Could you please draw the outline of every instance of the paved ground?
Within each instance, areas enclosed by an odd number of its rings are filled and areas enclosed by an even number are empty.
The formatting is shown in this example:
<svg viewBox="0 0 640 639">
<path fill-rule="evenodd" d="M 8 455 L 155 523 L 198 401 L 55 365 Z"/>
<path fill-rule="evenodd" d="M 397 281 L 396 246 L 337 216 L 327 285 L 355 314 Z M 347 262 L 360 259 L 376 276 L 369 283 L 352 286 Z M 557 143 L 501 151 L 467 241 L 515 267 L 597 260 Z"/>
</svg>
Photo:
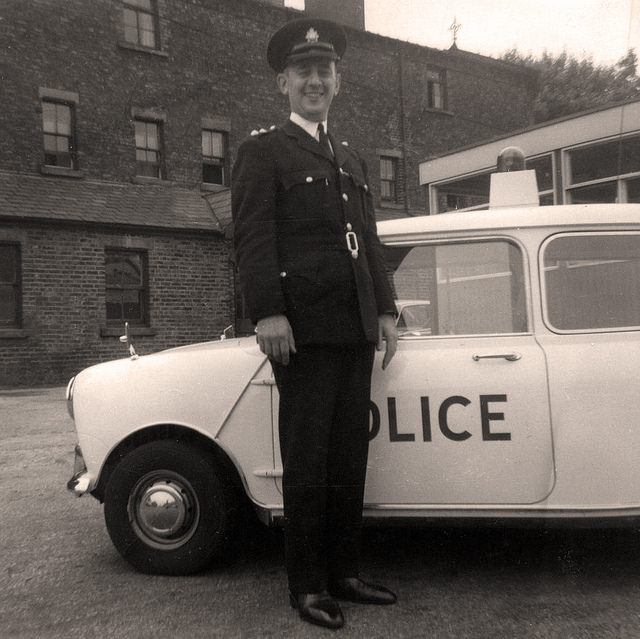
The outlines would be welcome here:
<svg viewBox="0 0 640 639">
<path fill-rule="evenodd" d="M 135 573 L 115 552 L 106 532 L 100 504 L 92 498 L 77 499 L 67 493 L 64 486 L 72 471 L 73 425 L 66 413 L 62 388 L 0 392 L 0 638 L 76 638 L 197 639 L 201 637 L 244 638 L 282 637 L 297 638 L 332 636 L 363 639 L 390 638 L 605 638 L 640 638 L 640 535 L 637 530 L 609 531 L 571 531 L 449 528 L 367 530 L 364 540 L 364 573 L 398 591 L 399 605 L 382 608 L 344 605 L 347 627 L 336 633 L 301 623 L 286 603 L 281 533 L 260 527 L 248 532 L 236 560 L 195 577 L 151 577 Z"/>
</svg>

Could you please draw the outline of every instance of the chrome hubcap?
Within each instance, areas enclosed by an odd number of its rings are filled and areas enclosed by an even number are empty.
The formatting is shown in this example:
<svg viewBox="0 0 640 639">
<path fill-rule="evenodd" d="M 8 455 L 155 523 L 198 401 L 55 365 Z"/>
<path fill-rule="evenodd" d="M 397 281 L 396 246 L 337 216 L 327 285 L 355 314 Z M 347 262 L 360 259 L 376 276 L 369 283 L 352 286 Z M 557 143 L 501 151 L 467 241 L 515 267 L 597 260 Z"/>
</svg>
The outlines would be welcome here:
<svg viewBox="0 0 640 639">
<path fill-rule="evenodd" d="M 133 529 L 141 540 L 147 545 L 165 550 L 170 550 L 180 547 L 190 539 L 197 527 L 200 513 L 198 499 L 190 483 L 182 476 L 167 470 L 150 472 L 140 479 L 131 493 L 128 505 L 129 516 Z"/>
</svg>

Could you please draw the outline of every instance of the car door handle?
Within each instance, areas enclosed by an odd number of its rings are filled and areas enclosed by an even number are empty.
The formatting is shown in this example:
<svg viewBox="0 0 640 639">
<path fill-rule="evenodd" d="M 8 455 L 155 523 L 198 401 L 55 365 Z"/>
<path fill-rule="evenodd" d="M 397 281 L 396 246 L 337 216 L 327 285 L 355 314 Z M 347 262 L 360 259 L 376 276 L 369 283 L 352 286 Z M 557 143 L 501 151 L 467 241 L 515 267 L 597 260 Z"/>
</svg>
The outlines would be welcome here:
<svg viewBox="0 0 640 639">
<path fill-rule="evenodd" d="M 479 361 L 480 359 L 491 358 L 502 358 L 508 361 L 516 361 L 522 358 L 520 353 L 515 352 L 511 353 L 487 354 L 479 355 L 475 354 L 471 357 L 475 361 Z"/>
</svg>

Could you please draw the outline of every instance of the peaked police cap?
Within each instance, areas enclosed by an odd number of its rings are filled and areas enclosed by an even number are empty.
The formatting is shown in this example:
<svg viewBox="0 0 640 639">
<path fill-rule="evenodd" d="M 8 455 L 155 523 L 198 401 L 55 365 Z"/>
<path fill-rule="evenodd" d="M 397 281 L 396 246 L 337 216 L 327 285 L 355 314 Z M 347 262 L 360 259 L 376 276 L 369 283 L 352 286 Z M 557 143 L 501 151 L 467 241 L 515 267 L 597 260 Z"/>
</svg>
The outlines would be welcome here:
<svg viewBox="0 0 640 639">
<path fill-rule="evenodd" d="M 302 18 L 287 23 L 274 34 L 270 40 L 267 49 L 267 59 L 270 66 L 278 73 L 282 72 L 288 64 L 311 58 L 326 59 L 336 61 L 342 58 L 347 44 L 346 35 L 341 26 L 331 21 L 322 19 Z"/>
</svg>

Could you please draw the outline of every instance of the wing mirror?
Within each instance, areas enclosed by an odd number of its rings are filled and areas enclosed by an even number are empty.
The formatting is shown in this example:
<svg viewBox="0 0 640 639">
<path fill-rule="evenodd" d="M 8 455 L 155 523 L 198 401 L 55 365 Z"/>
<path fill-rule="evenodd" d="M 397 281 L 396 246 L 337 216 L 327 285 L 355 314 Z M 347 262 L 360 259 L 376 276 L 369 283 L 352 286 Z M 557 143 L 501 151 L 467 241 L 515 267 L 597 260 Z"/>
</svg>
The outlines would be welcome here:
<svg viewBox="0 0 640 639">
<path fill-rule="evenodd" d="M 231 339 L 235 337 L 235 333 L 233 325 L 229 325 L 224 329 L 223 333 L 220 337 L 220 340 Z"/>
<path fill-rule="evenodd" d="M 137 354 L 133 345 L 131 341 L 129 327 L 129 323 L 125 321 L 125 334 L 119 337 L 119 341 L 127 346 L 132 360 L 138 359 L 138 354 Z"/>
</svg>

